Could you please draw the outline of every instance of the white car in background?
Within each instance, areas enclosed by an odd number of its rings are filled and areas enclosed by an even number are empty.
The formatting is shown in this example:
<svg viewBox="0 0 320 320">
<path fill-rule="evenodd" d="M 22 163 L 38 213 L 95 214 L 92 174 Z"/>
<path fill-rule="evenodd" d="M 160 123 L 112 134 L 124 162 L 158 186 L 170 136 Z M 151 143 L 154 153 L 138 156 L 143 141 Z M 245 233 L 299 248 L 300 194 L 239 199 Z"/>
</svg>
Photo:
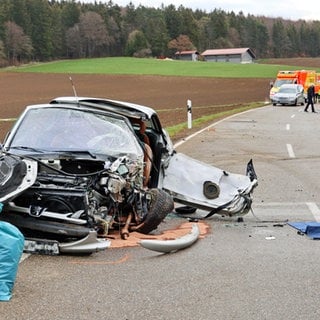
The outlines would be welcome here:
<svg viewBox="0 0 320 320">
<path fill-rule="evenodd" d="M 304 89 L 302 85 L 296 84 L 283 84 L 279 89 L 279 91 L 273 96 L 271 101 L 274 107 L 278 104 L 283 105 L 304 105 L 305 101 L 304 93 Z"/>
</svg>

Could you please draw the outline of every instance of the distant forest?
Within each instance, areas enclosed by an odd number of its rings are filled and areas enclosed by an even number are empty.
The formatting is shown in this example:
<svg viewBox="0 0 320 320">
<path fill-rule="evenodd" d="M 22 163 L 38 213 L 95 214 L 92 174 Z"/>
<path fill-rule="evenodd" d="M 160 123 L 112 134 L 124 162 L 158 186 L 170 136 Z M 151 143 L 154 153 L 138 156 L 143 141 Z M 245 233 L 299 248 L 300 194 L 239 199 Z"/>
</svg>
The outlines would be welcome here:
<svg viewBox="0 0 320 320">
<path fill-rule="evenodd" d="M 307 21 L 303 20 L 293 21 L 280 18 L 271 18 L 263 16 L 245 15 L 241 12 L 237 14 L 219 9 L 214 9 L 210 12 L 199 10 L 194 10 L 181 6 L 170 5 L 159 8 L 146 7 L 141 5 L 136 7 L 131 3 L 124 7 L 119 6 L 111 1 L 104 3 L 97 1 L 90 4 L 72 0 L 51 1 L 45 0 L 0 0 L 0 66 L 4 66 L 36 61 L 47 61 L 61 59 L 83 58 L 117 56 L 152 57 L 173 57 L 176 51 L 191 50 L 196 50 L 200 53 L 207 49 L 242 47 L 250 47 L 258 58 L 315 57 L 320 55 L 320 21 Z"/>
</svg>

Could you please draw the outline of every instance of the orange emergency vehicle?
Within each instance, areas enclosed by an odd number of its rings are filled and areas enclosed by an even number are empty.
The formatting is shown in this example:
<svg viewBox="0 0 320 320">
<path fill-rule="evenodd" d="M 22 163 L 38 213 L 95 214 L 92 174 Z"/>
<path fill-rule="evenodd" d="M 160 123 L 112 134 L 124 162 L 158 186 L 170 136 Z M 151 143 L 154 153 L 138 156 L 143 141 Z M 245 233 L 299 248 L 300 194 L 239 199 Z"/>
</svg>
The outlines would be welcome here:
<svg viewBox="0 0 320 320">
<path fill-rule="evenodd" d="M 273 95 L 277 92 L 282 84 L 299 84 L 303 85 L 304 89 L 305 99 L 306 97 L 308 87 L 312 84 L 315 86 L 315 92 L 317 96 L 319 94 L 320 86 L 320 74 L 318 74 L 313 70 L 296 70 L 294 71 L 279 71 L 276 78 L 275 82 L 271 85 L 270 94 L 270 100 L 272 100 Z"/>
</svg>

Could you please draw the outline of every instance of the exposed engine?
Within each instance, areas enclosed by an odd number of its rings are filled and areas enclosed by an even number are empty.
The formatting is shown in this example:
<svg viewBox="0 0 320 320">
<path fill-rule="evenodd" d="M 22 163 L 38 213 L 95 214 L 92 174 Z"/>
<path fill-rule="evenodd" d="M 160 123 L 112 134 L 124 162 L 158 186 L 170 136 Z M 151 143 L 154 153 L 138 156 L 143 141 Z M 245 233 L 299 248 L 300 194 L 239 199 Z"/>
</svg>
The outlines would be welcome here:
<svg viewBox="0 0 320 320">
<path fill-rule="evenodd" d="M 23 213 L 35 218 L 43 219 L 95 228 L 100 235 L 105 235 L 110 227 L 121 227 L 126 225 L 130 216 L 130 221 L 125 230 L 120 231 L 124 238 L 128 236 L 130 224 L 137 226 L 142 223 L 148 213 L 150 206 L 151 194 L 142 188 L 142 176 L 143 164 L 123 156 L 114 161 L 82 160 L 71 158 L 67 158 L 56 160 L 39 160 L 37 178 L 34 184 L 18 196 L 11 199 L 5 208 L 6 211 Z"/>
</svg>

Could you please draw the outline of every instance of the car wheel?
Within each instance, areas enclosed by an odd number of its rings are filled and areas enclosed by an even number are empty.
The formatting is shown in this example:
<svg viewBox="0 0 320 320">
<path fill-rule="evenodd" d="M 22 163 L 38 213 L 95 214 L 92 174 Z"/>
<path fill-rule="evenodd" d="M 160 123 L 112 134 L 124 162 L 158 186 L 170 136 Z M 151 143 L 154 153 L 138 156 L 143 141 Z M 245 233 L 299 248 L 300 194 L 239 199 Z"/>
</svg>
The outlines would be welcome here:
<svg viewBox="0 0 320 320">
<path fill-rule="evenodd" d="M 297 98 L 294 103 L 294 106 L 297 106 Z"/>
<path fill-rule="evenodd" d="M 157 227 L 163 220 L 167 215 L 169 213 L 174 209 L 174 203 L 172 198 L 169 194 L 162 190 L 158 189 L 151 189 L 150 192 L 151 196 L 151 200 L 150 209 L 145 219 L 140 227 L 136 231 L 146 234 L 150 233 L 153 230 L 157 228 Z"/>
<path fill-rule="evenodd" d="M 276 106 L 276 103 L 273 103 L 273 106 Z"/>
</svg>

